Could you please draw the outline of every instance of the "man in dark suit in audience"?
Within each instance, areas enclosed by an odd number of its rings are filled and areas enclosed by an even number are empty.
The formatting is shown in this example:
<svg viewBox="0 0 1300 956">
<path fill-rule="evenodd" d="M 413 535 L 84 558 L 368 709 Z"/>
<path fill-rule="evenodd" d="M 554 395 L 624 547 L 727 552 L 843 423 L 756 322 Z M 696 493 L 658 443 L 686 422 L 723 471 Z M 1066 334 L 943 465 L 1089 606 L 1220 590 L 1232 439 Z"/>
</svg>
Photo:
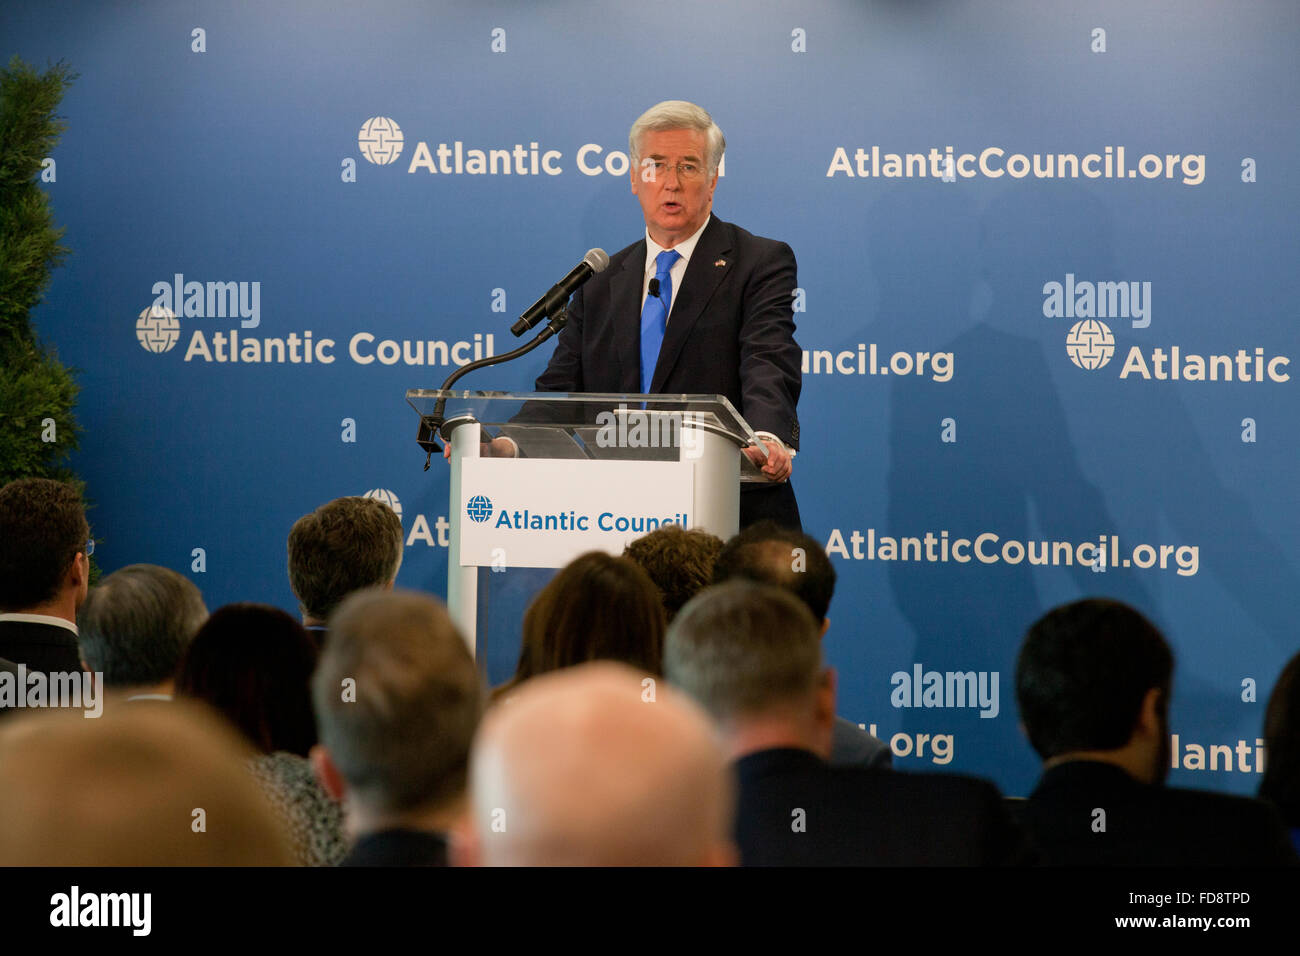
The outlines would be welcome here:
<svg viewBox="0 0 1300 956">
<path fill-rule="evenodd" d="M 403 558 L 403 532 L 400 520 L 389 506 L 378 499 L 350 496 L 332 500 L 298 519 L 292 527 L 287 540 L 288 570 L 291 587 L 300 604 L 303 624 L 321 646 L 324 641 L 327 619 L 350 593 L 373 587 L 392 589 Z"/>
<path fill-rule="evenodd" d="M 444 607 L 432 598 L 410 592 L 387 592 L 374 588 L 349 597 L 330 619 L 325 645 L 313 679 L 312 692 L 320 742 L 311 752 L 312 765 L 323 788 L 346 807 L 346 827 L 356 842 L 341 866 L 447 866 L 448 834 L 464 814 L 470 747 L 483 707 L 482 686 L 474 661 Z"/>
<path fill-rule="evenodd" d="M 828 556 L 815 539 L 794 529 L 785 528 L 771 521 L 762 521 L 746 528 L 726 543 L 714 564 L 713 573 L 714 584 L 738 578 L 778 585 L 791 592 L 802 601 L 819 624 L 820 636 L 824 638 L 830 623 L 827 615 L 836 584 L 836 572 Z M 887 744 L 846 718 L 835 716 L 830 761 L 833 765 L 889 768 L 892 763 L 892 752 Z"/>
<path fill-rule="evenodd" d="M 1113 600 L 1085 599 L 1052 610 L 1030 628 L 1019 656 L 1016 679 L 1022 726 L 1044 763 L 1044 773 L 1023 810 L 1023 820 L 1048 864 L 1073 865 L 1250 865 L 1292 863 L 1295 857 L 1276 811 L 1256 800 L 1162 786 L 1170 762 L 1168 712 L 1173 666 L 1172 653 L 1160 632 L 1136 610 Z"/>
<path fill-rule="evenodd" d="M 913 774 L 828 765 L 836 700 L 833 673 L 822 667 L 819 628 L 806 607 L 782 588 L 744 581 L 733 581 L 706 589 L 683 609 L 668 630 L 664 664 L 667 678 L 701 703 L 717 722 L 735 765 L 740 786 L 735 836 L 743 865 L 994 865 L 1024 861 L 1023 841 L 1007 814 L 997 789 L 985 781 L 949 774 Z"/>
<path fill-rule="evenodd" d="M 45 478 L 17 479 L 0 488 L 0 657 L 25 666 L 28 672 L 67 673 L 83 671 L 78 645 L 77 610 L 87 598 L 90 570 L 89 555 L 93 549 L 80 493 L 70 485 Z"/>
</svg>

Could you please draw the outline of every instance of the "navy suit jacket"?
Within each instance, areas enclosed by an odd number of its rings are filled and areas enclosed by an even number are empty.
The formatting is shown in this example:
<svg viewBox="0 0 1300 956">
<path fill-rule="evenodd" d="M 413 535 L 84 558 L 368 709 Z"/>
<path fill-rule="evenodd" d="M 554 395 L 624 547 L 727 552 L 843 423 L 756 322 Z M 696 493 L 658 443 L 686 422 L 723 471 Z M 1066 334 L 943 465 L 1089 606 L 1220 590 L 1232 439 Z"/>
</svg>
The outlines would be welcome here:
<svg viewBox="0 0 1300 956">
<path fill-rule="evenodd" d="M 725 395 L 754 430 L 770 432 L 797 450 L 800 435 L 796 409 L 801 386 L 802 351 L 794 340 L 793 293 L 797 284 L 795 255 L 786 243 L 759 237 L 712 215 L 694 250 L 673 301 L 650 393 Z M 611 256 L 610 265 L 576 292 L 568 306 L 569 322 L 559 335 L 550 363 L 536 382 L 536 391 L 618 393 L 640 393 L 640 317 L 642 309 L 646 245 L 644 238 Z"/>
<path fill-rule="evenodd" d="M 1014 825 L 996 788 L 985 780 L 946 773 L 917 774 L 857 767 L 832 767 L 810 751 L 776 747 L 746 755 L 735 763 L 739 788 L 735 826 L 736 843 L 744 866 L 977 866 L 1022 864 L 1032 860 L 1031 852 L 1019 828 Z"/>
<path fill-rule="evenodd" d="M 836 715 L 833 726 L 832 747 L 830 762 L 833 766 L 857 766 L 880 769 L 890 769 L 892 765 L 892 751 L 890 746 L 856 724 Z"/>
<path fill-rule="evenodd" d="M 1295 864 L 1295 855 L 1277 810 L 1265 803 L 1242 797 L 1141 783 L 1117 766 L 1098 761 L 1072 760 L 1046 770 L 1024 808 L 1023 821 L 1041 850 L 1045 863 L 1053 865 L 1185 866 L 1223 865 L 1246 866 Z M 1105 810 L 1105 830 L 1100 830 L 1098 810 Z"/>
<path fill-rule="evenodd" d="M 338 865 L 344 867 L 415 867 L 419 866 L 444 867 L 448 865 L 448 847 L 445 835 L 429 831 L 398 828 L 366 834 L 360 837 L 348 855 Z"/>
<path fill-rule="evenodd" d="M 29 672 L 38 671 L 44 673 L 79 673 L 83 671 L 77 637 L 70 629 L 56 625 L 23 621 L 0 621 L 0 657 L 15 663 L 23 663 Z"/>
</svg>

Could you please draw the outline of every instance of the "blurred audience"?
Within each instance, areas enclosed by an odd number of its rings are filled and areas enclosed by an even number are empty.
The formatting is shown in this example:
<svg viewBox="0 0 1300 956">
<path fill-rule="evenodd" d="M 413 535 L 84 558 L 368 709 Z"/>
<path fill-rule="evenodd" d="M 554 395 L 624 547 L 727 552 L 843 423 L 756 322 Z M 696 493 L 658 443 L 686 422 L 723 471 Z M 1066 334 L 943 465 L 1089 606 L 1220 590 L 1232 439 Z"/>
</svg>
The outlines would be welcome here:
<svg viewBox="0 0 1300 956">
<path fill-rule="evenodd" d="M 825 551 L 815 539 L 795 529 L 782 527 L 769 519 L 749 526 L 727 542 L 714 563 L 714 583 L 743 579 L 781 586 L 804 603 L 819 626 L 823 639 L 830 625 L 828 614 L 837 579 L 834 567 Z M 892 751 L 887 744 L 850 720 L 835 716 L 830 761 L 833 765 L 887 768 L 892 765 Z"/>
<path fill-rule="evenodd" d="M 661 673 L 665 613 L 654 583 L 634 561 L 600 552 L 588 552 L 571 561 L 538 593 L 525 612 L 520 656 L 514 677 L 492 695 L 495 701 L 533 676 L 595 660 L 619 661 L 655 677 Z"/>
<path fill-rule="evenodd" d="M 350 596 L 330 620 L 329 636 L 312 684 L 321 741 L 311 754 L 316 773 L 326 791 L 346 807 L 347 829 L 356 840 L 342 866 L 447 866 L 448 834 L 464 814 L 469 750 L 483 707 L 483 686 L 471 654 L 444 607 L 432 598 L 415 593 L 370 591 Z"/>
<path fill-rule="evenodd" d="M 319 787 L 306 756 L 318 740 L 311 702 L 310 682 L 317 658 L 316 643 L 303 627 L 285 612 L 263 604 L 241 603 L 218 608 L 196 634 L 183 656 L 176 681 L 176 694 L 206 702 L 227 718 L 260 754 L 251 761 L 251 769 L 290 825 L 300 860 L 307 865 L 335 865 L 346 853 L 341 807 Z"/>
<path fill-rule="evenodd" d="M 703 705 L 716 721 L 740 781 L 735 834 L 743 865 L 990 865 L 1021 862 L 1026 858 L 1022 837 L 1009 819 L 997 789 L 985 781 L 948 774 L 906 774 L 861 767 L 834 767 L 828 763 L 835 716 L 835 674 L 821 665 L 820 628 L 805 605 L 779 586 L 736 580 L 708 588 L 684 607 L 667 632 L 664 669 L 669 680 Z"/>
<path fill-rule="evenodd" d="M 1278 807 L 1294 846 L 1300 852 L 1300 654 L 1288 662 L 1281 673 L 1270 697 L 1266 713 L 1264 732 L 1267 759 L 1258 795 Z"/>
<path fill-rule="evenodd" d="M 105 686 L 126 695 L 125 700 L 172 699 L 174 680 L 183 653 L 209 615 L 197 585 L 179 573 L 157 565 L 137 564 L 126 566 L 100 580 L 78 613 L 81 653 L 89 670 L 102 674 Z"/>
<path fill-rule="evenodd" d="M 70 484 L 42 478 L 12 480 L 0 489 L 0 657 L 45 674 L 79 672 L 83 669 L 78 644 L 77 611 L 87 598 L 93 544 L 89 539 L 89 529 L 80 492 Z"/>
<path fill-rule="evenodd" d="M 0 731 L 0 866 L 292 866 L 294 859 L 279 820 L 245 770 L 247 744 L 198 704 L 178 703 L 168 707 L 118 708 L 104 718 L 88 720 L 73 712 L 34 712 L 7 720 Z"/>
<path fill-rule="evenodd" d="M 836 714 L 836 676 L 822 661 L 837 572 L 816 539 L 766 520 L 725 542 L 705 532 L 668 525 L 630 543 L 621 558 L 594 551 L 574 559 L 539 592 L 525 612 L 519 661 L 502 705 L 484 715 L 484 689 L 472 654 L 441 602 L 393 587 L 404 554 L 401 522 L 379 499 L 339 497 L 296 521 L 288 537 L 288 573 L 303 621 L 265 604 L 231 604 L 209 616 L 198 588 L 182 574 L 148 563 L 123 567 L 89 590 L 91 540 L 80 493 L 71 483 L 24 478 L 0 487 L 0 827 L 0 865 L 657 865 L 1003 865 L 1036 861 L 1059 865 L 1247 865 L 1295 863 L 1300 840 L 1300 654 L 1287 663 L 1272 693 L 1263 727 L 1268 752 L 1257 800 L 1163 786 L 1170 764 L 1169 704 L 1175 660 L 1162 634 L 1136 610 L 1112 600 L 1088 599 L 1057 607 L 1029 628 L 1016 665 L 1016 691 L 1023 728 L 1043 762 L 1042 778 L 1013 821 L 991 783 L 957 774 L 888 772 L 892 754 L 883 742 Z M 81 673 L 85 667 L 122 701 L 173 701 L 162 707 L 121 707 L 106 715 L 4 709 L 25 674 Z"/>
<path fill-rule="evenodd" d="M 1023 809 L 1023 819 L 1049 865 L 1256 865 L 1294 862 L 1294 854 L 1275 809 L 1257 800 L 1162 786 L 1171 759 L 1168 715 L 1174 660 L 1161 632 L 1136 610 L 1113 600 L 1085 599 L 1052 610 L 1030 627 L 1017 660 L 1016 687 L 1022 724 L 1031 743 L 1044 762 L 1044 773 Z"/>
<path fill-rule="evenodd" d="M 318 649 L 322 644 L 327 619 L 350 593 L 373 587 L 392 589 L 401 564 L 403 553 L 403 532 L 399 518 L 388 505 L 374 498 L 342 497 L 329 502 L 297 520 L 291 529 L 287 540 L 288 570 L 291 587 L 299 602 L 304 626 L 316 636 Z"/>
<path fill-rule="evenodd" d="M 646 572 L 658 590 L 669 622 L 686 602 L 712 582 L 714 563 L 723 546 L 721 539 L 701 529 L 687 530 L 669 523 L 629 543 L 622 555 L 632 560 Z"/>
<path fill-rule="evenodd" d="M 729 834 L 733 795 L 723 756 L 706 716 L 688 701 L 639 672 L 609 661 L 573 667 L 532 679 L 512 696 L 509 704 L 488 712 L 474 745 L 470 769 L 472 817 L 456 853 L 462 864 L 526 866 L 725 865 L 735 860 Z"/>
</svg>

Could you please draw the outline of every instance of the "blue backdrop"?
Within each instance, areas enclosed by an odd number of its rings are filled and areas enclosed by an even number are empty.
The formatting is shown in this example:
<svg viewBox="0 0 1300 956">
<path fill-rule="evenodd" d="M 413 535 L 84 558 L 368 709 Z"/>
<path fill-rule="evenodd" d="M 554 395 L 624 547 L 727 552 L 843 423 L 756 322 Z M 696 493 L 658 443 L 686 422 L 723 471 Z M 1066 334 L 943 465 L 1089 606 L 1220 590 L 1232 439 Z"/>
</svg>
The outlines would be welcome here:
<svg viewBox="0 0 1300 956">
<path fill-rule="evenodd" d="M 654 101 L 683 97 L 709 108 L 729 140 L 714 207 L 721 217 L 790 243 L 799 258 L 798 341 L 807 352 L 795 481 L 807 529 L 830 548 L 840 575 L 826 651 L 840 675 L 841 711 L 893 742 L 899 767 L 975 771 L 1023 794 L 1038 768 L 1016 725 L 1013 658 L 1026 626 L 1051 605 L 1091 593 L 1130 600 L 1164 627 L 1176 649 L 1174 782 L 1239 792 L 1256 789 L 1263 706 L 1281 665 L 1296 649 L 1300 509 L 1294 505 L 1297 201 L 1300 6 L 1283 3 L 798 2 L 654 3 L 120 3 L 47 0 L 0 12 L 4 52 L 40 65 L 63 57 L 81 74 L 61 108 L 69 123 L 45 182 L 72 253 L 35 317 L 41 335 L 81 372 L 84 444 L 73 462 L 88 482 L 102 567 L 154 561 L 190 573 L 212 607 L 238 599 L 295 607 L 285 574 L 285 536 L 296 517 L 341 494 L 381 493 L 399 508 L 409 544 L 398 584 L 445 593 L 447 474 L 423 467 L 405 389 L 436 384 L 478 347 L 508 350 L 510 322 L 593 245 L 617 251 L 643 229 L 622 156 L 630 122 Z M 546 363 L 549 344 L 525 361 L 481 374 L 466 385 L 525 390 Z M 928 671 L 984 673 L 985 701 L 922 693 Z M 487 665 L 494 682 L 510 671 L 516 649 L 494 648 Z"/>
</svg>

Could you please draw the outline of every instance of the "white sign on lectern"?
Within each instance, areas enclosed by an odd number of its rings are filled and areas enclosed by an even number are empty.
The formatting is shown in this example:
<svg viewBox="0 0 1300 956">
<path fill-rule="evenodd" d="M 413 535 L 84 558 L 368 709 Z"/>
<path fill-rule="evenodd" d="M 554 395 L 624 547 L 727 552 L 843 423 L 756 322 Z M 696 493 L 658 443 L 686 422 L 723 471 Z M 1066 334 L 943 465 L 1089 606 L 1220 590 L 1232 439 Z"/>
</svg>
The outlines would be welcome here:
<svg viewBox="0 0 1300 956">
<path fill-rule="evenodd" d="M 530 568 L 559 568 L 592 549 L 620 555 L 627 543 L 668 523 L 706 531 L 725 540 L 737 532 L 741 482 L 768 480 L 743 449 L 767 454 L 750 427 L 724 396 L 508 392 L 412 389 L 406 399 L 422 417 L 418 441 L 430 456 L 443 453 L 439 438 L 449 445 L 450 482 L 447 604 L 472 651 L 477 651 L 479 616 L 491 611 L 494 572 Z"/>
<path fill-rule="evenodd" d="M 693 462 L 588 461 L 579 468 L 564 460 L 513 460 L 470 458 L 462 463 L 460 492 L 461 534 L 460 565 L 487 566 L 502 562 L 509 567 L 560 567 L 587 551 L 601 550 L 618 556 L 629 542 L 667 523 L 692 528 Z"/>
</svg>

